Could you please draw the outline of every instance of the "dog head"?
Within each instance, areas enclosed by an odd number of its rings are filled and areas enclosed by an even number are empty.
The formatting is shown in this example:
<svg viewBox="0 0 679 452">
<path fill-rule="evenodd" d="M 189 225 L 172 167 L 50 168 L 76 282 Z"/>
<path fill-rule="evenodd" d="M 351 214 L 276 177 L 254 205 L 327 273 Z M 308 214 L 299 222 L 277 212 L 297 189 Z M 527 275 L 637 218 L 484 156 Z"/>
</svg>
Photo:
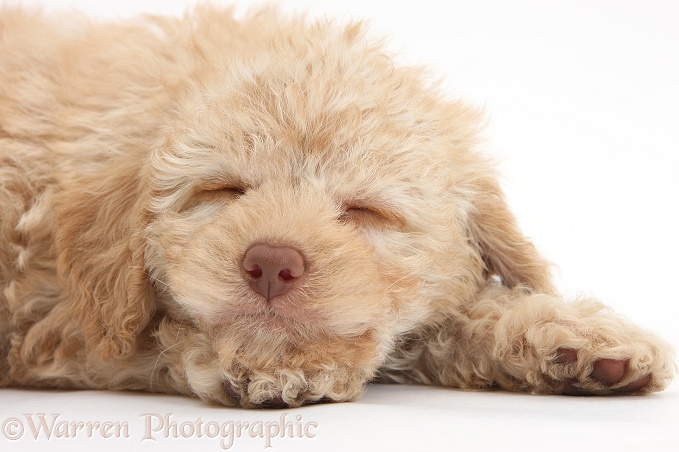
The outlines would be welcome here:
<svg viewBox="0 0 679 452">
<path fill-rule="evenodd" d="M 487 162 L 474 152 L 479 114 L 461 103 L 445 101 L 436 88 L 427 84 L 419 70 L 398 67 L 380 47 L 366 39 L 360 25 L 343 28 L 258 16 L 237 26 L 256 31 L 196 64 L 171 109 L 153 149 L 126 158 L 112 174 L 91 176 L 99 188 L 63 206 L 60 262 L 85 333 L 104 359 L 125 359 L 152 343 L 175 356 L 174 380 L 204 399 L 245 406 L 296 405 L 322 400 L 350 400 L 358 396 L 391 351 L 410 333 L 455 315 L 461 304 L 472 299 L 487 278 L 497 274 L 508 285 L 524 284 L 541 289 L 548 284 L 531 270 L 535 251 L 519 234 Z"/>
</svg>

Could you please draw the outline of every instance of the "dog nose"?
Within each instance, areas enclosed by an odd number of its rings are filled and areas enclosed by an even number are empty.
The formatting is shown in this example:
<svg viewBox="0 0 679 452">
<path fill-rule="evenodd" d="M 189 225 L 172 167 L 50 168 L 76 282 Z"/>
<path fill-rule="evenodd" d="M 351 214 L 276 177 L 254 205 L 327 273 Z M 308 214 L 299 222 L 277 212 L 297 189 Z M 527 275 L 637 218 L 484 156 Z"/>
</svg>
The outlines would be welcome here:
<svg viewBox="0 0 679 452">
<path fill-rule="evenodd" d="M 277 296 L 287 293 L 295 284 L 304 273 L 305 269 L 304 259 L 300 252 L 290 247 L 275 247 L 263 244 L 258 244 L 251 247 L 244 255 L 243 266 L 248 275 L 248 283 L 253 290 L 270 300 Z"/>
</svg>

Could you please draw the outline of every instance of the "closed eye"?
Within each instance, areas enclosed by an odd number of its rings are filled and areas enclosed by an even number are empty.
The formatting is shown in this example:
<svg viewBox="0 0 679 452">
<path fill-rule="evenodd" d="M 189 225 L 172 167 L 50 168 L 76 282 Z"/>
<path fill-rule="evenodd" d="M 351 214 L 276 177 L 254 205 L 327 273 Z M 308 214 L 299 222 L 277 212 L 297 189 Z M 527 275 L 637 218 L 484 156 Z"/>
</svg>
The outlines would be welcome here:
<svg viewBox="0 0 679 452">
<path fill-rule="evenodd" d="M 200 184 L 197 188 L 200 192 L 236 198 L 242 196 L 247 190 L 247 186 L 238 180 L 207 180 Z"/>
<path fill-rule="evenodd" d="M 400 230 L 405 228 L 405 222 L 400 216 L 390 211 L 369 206 L 350 206 L 345 208 L 338 218 L 342 223 L 353 224 L 360 227 L 377 229 L 398 229 Z"/>
<path fill-rule="evenodd" d="M 241 187 L 225 186 L 224 187 L 214 188 L 207 190 L 203 190 L 200 195 L 201 202 L 225 202 L 229 203 L 236 200 L 245 194 L 247 190 Z"/>
<path fill-rule="evenodd" d="M 187 202 L 182 206 L 182 210 L 192 209 L 200 205 L 206 204 L 223 203 L 230 203 L 235 201 L 246 193 L 247 189 L 241 186 L 234 185 L 212 184 L 208 183 L 195 187 L 194 192 Z"/>
<path fill-rule="evenodd" d="M 245 194 L 247 190 L 244 188 L 239 187 L 235 187 L 225 186 L 227 187 L 212 188 L 204 191 L 211 194 L 217 195 L 221 195 L 229 197 L 237 198 Z"/>
</svg>

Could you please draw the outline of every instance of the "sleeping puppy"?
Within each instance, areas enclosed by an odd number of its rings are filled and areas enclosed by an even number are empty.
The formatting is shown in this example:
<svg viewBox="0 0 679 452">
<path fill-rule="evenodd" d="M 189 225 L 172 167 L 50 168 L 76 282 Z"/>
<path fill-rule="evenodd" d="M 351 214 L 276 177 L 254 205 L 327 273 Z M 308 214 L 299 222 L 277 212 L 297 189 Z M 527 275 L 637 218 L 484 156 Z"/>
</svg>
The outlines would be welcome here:
<svg viewBox="0 0 679 452">
<path fill-rule="evenodd" d="M 398 66 L 357 24 L 341 27 L 325 21 L 312 23 L 262 10 L 237 21 L 229 11 L 200 7 L 182 19 L 150 17 L 135 23 L 95 23 L 79 17 L 51 17 L 10 7 L 0 11 L 0 386 L 130 389 L 194 395 L 208 401 L 246 407 L 277 407 L 356 399 L 370 380 L 559 394 L 643 394 L 663 389 L 675 374 L 671 346 L 590 299 L 566 304 L 554 290 L 547 263 L 520 231 L 507 206 L 491 165 L 476 149 L 481 113 L 461 102 L 448 100 L 416 69 Z"/>
</svg>

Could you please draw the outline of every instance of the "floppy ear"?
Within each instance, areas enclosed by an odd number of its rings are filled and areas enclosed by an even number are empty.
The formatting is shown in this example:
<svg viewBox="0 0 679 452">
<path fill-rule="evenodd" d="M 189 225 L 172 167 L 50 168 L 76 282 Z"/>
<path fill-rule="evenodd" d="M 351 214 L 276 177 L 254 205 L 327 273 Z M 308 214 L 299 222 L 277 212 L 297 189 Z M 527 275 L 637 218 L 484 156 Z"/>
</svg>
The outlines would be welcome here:
<svg viewBox="0 0 679 452">
<path fill-rule="evenodd" d="M 509 209 L 501 190 L 496 180 L 492 178 L 485 178 L 474 181 L 473 194 L 474 192 L 473 206 L 468 219 L 468 229 L 471 236 L 477 245 L 484 262 L 489 277 L 495 275 L 500 277 L 504 285 L 511 287 L 521 285 L 543 293 L 553 293 L 554 289 L 551 280 L 548 262 L 540 256 L 534 246 L 520 231 L 515 218 Z"/>
<path fill-rule="evenodd" d="M 93 346 L 103 360 L 124 356 L 133 352 L 138 339 L 154 312 L 153 296 L 144 265 L 144 242 L 142 236 L 144 225 L 148 223 L 144 200 L 148 199 L 142 186 L 139 161 L 111 165 L 115 170 L 105 174 L 97 171 L 68 181 L 67 186 L 56 195 L 57 234 L 56 239 L 58 255 L 57 270 L 65 289 L 65 302 L 70 304 L 70 311 L 78 318 L 88 345 Z"/>
</svg>

